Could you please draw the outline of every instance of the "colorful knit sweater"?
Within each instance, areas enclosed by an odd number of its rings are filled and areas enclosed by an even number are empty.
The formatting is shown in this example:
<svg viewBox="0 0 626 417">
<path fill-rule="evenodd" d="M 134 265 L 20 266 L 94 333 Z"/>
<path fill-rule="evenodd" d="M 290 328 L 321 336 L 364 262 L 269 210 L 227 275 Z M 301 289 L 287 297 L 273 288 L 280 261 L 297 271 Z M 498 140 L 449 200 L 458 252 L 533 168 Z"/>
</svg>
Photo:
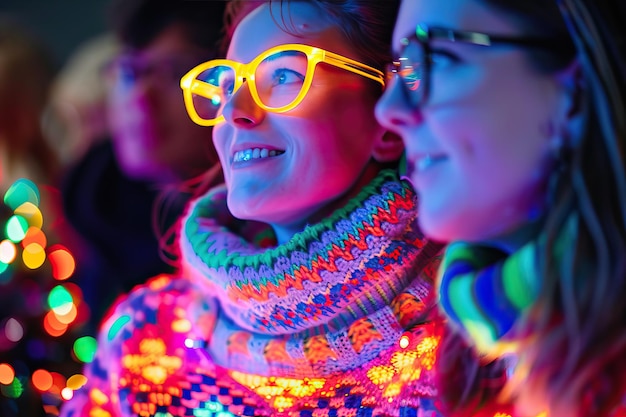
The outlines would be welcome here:
<svg viewBox="0 0 626 417">
<path fill-rule="evenodd" d="M 437 267 L 437 246 L 426 243 L 416 226 L 416 197 L 409 185 L 400 181 L 395 173 L 386 170 L 345 207 L 318 224 L 311 225 L 283 245 L 272 247 L 271 236 L 261 225 L 233 220 L 225 209 L 225 189 L 218 188 L 192 204 L 186 217 L 181 240 L 184 266 L 179 277 L 161 276 L 138 288 L 118 304 L 102 329 L 97 357 L 87 368 L 88 382 L 62 410 L 63 417 L 94 416 L 276 416 L 437 416 L 433 369 L 442 327 L 437 315 L 432 278 Z"/>
</svg>

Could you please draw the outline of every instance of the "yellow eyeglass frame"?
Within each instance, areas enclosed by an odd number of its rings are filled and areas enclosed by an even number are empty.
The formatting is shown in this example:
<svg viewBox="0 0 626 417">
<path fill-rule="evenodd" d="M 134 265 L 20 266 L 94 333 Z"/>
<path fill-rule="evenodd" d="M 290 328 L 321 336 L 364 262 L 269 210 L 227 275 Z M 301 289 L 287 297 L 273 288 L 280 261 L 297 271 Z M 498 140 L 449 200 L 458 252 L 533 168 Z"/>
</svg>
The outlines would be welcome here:
<svg viewBox="0 0 626 417">
<path fill-rule="evenodd" d="M 385 87 L 385 74 L 380 70 L 341 55 L 316 47 L 300 44 L 283 44 L 271 48 L 263 52 L 247 64 L 225 59 L 218 59 L 205 62 L 193 68 L 181 78 L 180 85 L 183 92 L 186 109 L 191 119 L 197 124 L 203 126 L 213 126 L 225 120 L 221 113 L 217 118 L 208 120 L 199 116 L 193 104 L 193 94 L 210 99 L 217 94 L 220 88 L 197 79 L 198 75 L 212 67 L 225 66 L 232 68 L 236 75 L 231 96 L 243 85 L 244 80 L 250 80 L 249 87 L 251 95 L 256 104 L 263 109 L 270 112 L 279 113 L 290 111 L 300 104 L 309 91 L 317 64 L 323 62 L 333 66 L 338 67 L 378 82 Z M 307 68 L 302 88 L 293 101 L 286 105 L 279 107 L 271 107 L 264 104 L 260 98 L 254 80 L 254 75 L 257 68 L 265 59 L 277 53 L 288 51 L 301 52 L 307 56 Z"/>
</svg>

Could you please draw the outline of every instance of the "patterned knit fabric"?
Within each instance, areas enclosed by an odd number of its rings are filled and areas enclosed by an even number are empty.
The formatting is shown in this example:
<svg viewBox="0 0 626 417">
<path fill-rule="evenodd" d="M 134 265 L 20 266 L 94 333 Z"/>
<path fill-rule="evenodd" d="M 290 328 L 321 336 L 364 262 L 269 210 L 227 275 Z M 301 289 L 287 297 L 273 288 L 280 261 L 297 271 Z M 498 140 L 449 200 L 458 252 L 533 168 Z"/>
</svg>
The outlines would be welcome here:
<svg viewBox="0 0 626 417">
<path fill-rule="evenodd" d="M 505 254 L 497 249 L 460 242 L 456 242 L 447 246 L 441 268 L 441 276 L 439 281 L 440 303 L 446 314 L 466 331 L 480 352 L 484 354 L 499 355 L 511 349 L 506 336 L 522 313 L 535 301 L 539 293 L 540 285 L 536 254 L 537 246 L 535 242 L 530 242 L 511 255 Z"/>
<path fill-rule="evenodd" d="M 312 225 L 281 247 L 272 247 L 267 230 L 252 223 L 235 221 L 218 207 L 223 207 L 223 194 L 219 189 L 192 206 L 184 228 L 189 239 L 182 242 L 185 262 L 182 277 L 159 276 L 121 300 L 101 330 L 97 357 L 87 368 L 88 382 L 62 410 L 62 417 L 274 416 L 279 417 L 374 416 L 437 417 L 437 394 L 432 379 L 443 324 L 435 306 L 433 277 L 438 266 L 438 245 L 426 244 L 416 227 L 416 197 L 409 187 L 387 171 L 343 209 L 318 225 Z M 509 417 L 500 410 L 485 410 L 484 417 Z"/>
<path fill-rule="evenodd" d="M 421 250 L 426 244 L 416 227 L 415 194 L 391 172 L 384 172 L 344 209 L 320 224 L 310 226 L 284 246 L 265 248 L 251 242 L 271 243 L 265 229 L 230 218 L 218 209 L 224 205 L 223 194 L 219 189 L 192 206 L 185 227 L 190 243 L 183 238 L 184 270 L 194 273 L 183 278 L 160 277 L 137 289 L 119 303 L 101 331 L 96 359 L 87 369 L 89 382 L 63 410 L 65 416 L 219 416 L 242 415 L 277 416 L 416 416 L 431 409 L 436 417 L 432 373 L 441 327 L 434 304 L 433 281 L 439 248 L 433 245 L 430 253 Z"/>
<path fill-rule="evenodd" d="M 252 331 L 271 334 L 291 333 L 321 326 L 328 328 L 339 328 L 385 306 L 414 278 L 413 271 L 420 270 L 428 259 L 418 256 L 424 243 L 423 235 L 412 224 L 416 218 L 414 193 L 408 184 L 399 182 L 395 171 L 387 170 L 380 175 L 345 207 L 320 223 L 308 227 L 285 244 L 274 248 L 262 248 L 241 237 L 242 227 L 233 223 L 230 231 L 225 227 L 222 213 L 226 212 L 226 189 L 217 189 L 194 204 L 186 220 L 182 242 L 183 255 L 186 263 L 205 277 L 208 282 L 214 284 L 222 305 L 237 325 Z"/>
</svg>

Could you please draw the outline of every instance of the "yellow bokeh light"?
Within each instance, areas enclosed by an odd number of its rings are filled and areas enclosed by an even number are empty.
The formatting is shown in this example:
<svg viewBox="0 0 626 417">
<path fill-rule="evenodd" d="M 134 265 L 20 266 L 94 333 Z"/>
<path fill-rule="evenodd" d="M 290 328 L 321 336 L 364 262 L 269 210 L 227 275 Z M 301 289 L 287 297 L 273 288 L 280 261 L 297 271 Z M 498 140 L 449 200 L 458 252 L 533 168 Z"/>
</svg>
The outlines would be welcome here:
<svg viewBox="0 0 626 417">
<path fill-rule="evenodd" d="M 31 243 L 24 248 L 22 255 L 22 259 L 25 265 L 26 266 L 31 269 L 36 269 L 40 267 L 45 262 L 46 256 L 45 250 L 42 246 L 37 243 Z"/>
<path fill-rule="evenodd" d="M 18 206 L 14 211 L 14 213 L 21 216 L 26 219 L 28 223 L 31 227 L 35 227 L 40 229 L 43 225 L 43 217 L 41 212 L 39 208 L 34 204 L 30 202 L 26 202 Z"/>
</svg>

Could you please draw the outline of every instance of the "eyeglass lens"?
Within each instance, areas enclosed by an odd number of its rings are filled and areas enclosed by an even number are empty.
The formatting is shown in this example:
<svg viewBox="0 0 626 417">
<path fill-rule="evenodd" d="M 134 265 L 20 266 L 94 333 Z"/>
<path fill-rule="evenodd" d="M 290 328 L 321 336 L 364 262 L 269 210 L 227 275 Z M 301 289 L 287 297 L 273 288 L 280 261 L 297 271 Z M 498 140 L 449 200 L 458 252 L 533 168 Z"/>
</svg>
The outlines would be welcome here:
<svg viewBox="0 0 626 417">
<path fill-rule="evenodd" d="M 423 105 L 428 88 L 429 67 L 427 50 L 428 46 L 421 43 L 414 39 L 404 39 L 405 46 L 400 56 L 393 65 L 393 72 L 397 72 L 410 93 L 409 95 L 412 105 L 416 106 Z"/>
<path fill-rule="evenodd" d="M 306 54 L 298 51 L 282 51 L 273 54 L 262 60 L 254 69 L 254 77 L 247 80 L 248 83 L 253 83 L 257 93 L 262 105 L 268 108 L 280 108 L 288 105 L 298 98 L 303 87 L 307 72 L 308 63 Z M 193 102 L 195 110 L 202 119 L 209 120 L 214 119 L 220 116 L 224 105 L 234 93 L 234 87 L 236 83 L 237 75 L 233 67 L 225 65 L 218 65 L 207 69 L 199 74 L 196 79 L 214 88 L 207 89 L 201 94 L 192 94 Z"/>
</svg>

